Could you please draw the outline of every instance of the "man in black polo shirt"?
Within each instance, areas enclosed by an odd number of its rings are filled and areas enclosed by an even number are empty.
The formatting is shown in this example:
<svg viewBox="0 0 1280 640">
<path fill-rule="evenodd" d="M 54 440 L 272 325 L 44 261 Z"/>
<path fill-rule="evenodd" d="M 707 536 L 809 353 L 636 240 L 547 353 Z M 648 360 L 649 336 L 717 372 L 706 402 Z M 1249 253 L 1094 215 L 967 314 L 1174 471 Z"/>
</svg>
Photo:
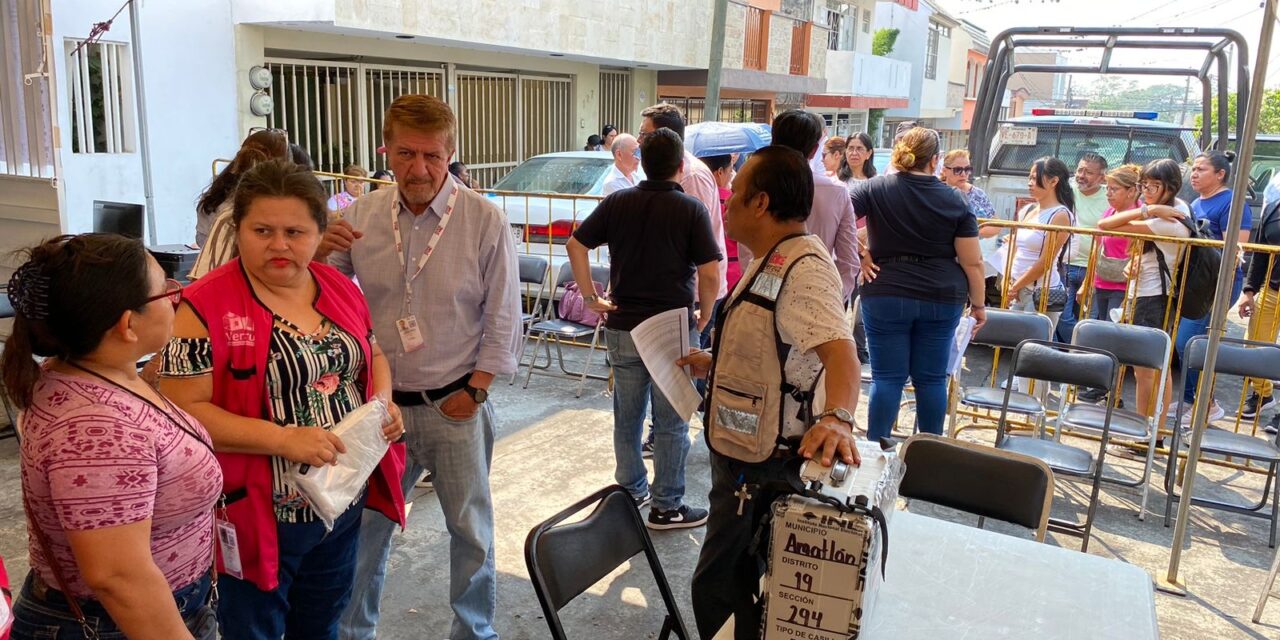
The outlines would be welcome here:
<svg viewBox="0 0 1280 640">
<path fill-rule="evenodd" d="M 680 136 L 665 127 L 647 135 L 641 145 L 641 163 L 648 178 L 632 189 L 622 190 L 605 198 L 574 234 L 566 246 L 580 290 L 592 292 L 588 252 L 607 243 L 611 260 L 609 298 L 588 295 L 586 301 L 596 312 L 607 313 L 604 335 L 614 373 L 614 442 L 617 482 L 629 490 L 639 507 L 652 502 L 647 525 L 654 530 L 699 527 L 707 521 L 707 510 L 683 505 L 685 463 L 689 448 L 688 425 L 652 382 L 628 332 L 646 319 L 675 308 L 693 308 L 696 271 L 699 307 L 696 324 L 691 329 L 691 344 L 698 344 L 698 334 L 710 319 L 718 291 L 720 251 L 713 235 L 709 212 L 700 201 L 684 193 L 679 185 L 684 150 Z M 642 432 L 647 403 L 653 402 L 655 476 L 651 493 L 642 456 Z"/>
</svg>

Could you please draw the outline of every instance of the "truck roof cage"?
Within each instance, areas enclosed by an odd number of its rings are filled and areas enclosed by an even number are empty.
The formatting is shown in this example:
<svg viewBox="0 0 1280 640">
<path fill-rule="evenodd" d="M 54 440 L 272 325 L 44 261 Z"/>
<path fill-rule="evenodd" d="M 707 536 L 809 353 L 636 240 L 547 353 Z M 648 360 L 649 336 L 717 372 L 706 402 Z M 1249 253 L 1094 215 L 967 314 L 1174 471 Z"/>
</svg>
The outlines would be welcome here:
<svg viewBox="0 0 1280 640">
<path fill-rule="evenodd" d="M 1186 76 L 1200 80 L 1202 92 L 1202 125 L 1199 142 L 1202 148 L 1209 149 L 1214 140 L 1220 148 L 1228 138 L 1228 117 L 1219 118 L 1216 139 L 1211 130 L 1211 107 L 1215 92 L 1210 72 L 1216 68 L 1216 94 L 1219 113 L 1228 113 L 1228 77 L 1230 62 L 1225 50 L 1230 45 L 1236 46 L 1237 106 L 1242 110 L 1248 103 L 1249 80 L 1248 47 L 1243 37 L 1235 30 L 1215 28 L 1134 27 L 1019 27 L 1003 31 L 992 40 L 977 102 L 970 138 L 970 153 L 974 167 L 984 173 L 990 162 L 991 142 L 1000 118 L 1001 101 L 1009 78 L 1016 73 L 1059 73 Z M 1112 55 L 1118 49 L 1204 51 L 1204 60 L 1198 68 L 1112 65 Z M 1097 64 L 1046 64 L 1016 63 L 1014 59 L 1015 50 L 1028 48 L 1071 49 L 1099 49 L 1102 57 Z M 1243 117 L 1236 119 L 1236 136 L 1242 135 Z"/>
</svg>

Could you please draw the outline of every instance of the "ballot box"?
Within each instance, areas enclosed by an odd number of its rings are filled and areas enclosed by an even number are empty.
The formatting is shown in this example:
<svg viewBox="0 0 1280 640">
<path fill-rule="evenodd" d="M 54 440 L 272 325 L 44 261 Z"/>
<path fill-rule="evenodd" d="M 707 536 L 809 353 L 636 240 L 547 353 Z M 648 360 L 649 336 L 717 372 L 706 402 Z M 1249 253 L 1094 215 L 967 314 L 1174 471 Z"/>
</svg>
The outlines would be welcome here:
<svg viewBox="0 0 1280 640">
<path fill-rule="evenodd" d="M 841 463 L 829 468 L 810 461 L 801 469 L 801 477 L 811 489 L 812 496 L 793 495 L 774 501 L 765 590 L 764 640 L 844 640 L 858 637 L 862 624 L 874 606 L 882 581 L 888 526 L 897 498 L 899 486 L 905 467 L 895 452 L 883 452 L 876 443 L 859 441 L 860 467 L 844 467 Z"/>
<path fill-rule="evenodd" d="M 195 263 L 200 251 L 183 244 L 154 245 L 147 248 L 165 271 L 166 277 L 174 279 L 184 283 L 188 282 L 188 275 Z"/>
</svg>

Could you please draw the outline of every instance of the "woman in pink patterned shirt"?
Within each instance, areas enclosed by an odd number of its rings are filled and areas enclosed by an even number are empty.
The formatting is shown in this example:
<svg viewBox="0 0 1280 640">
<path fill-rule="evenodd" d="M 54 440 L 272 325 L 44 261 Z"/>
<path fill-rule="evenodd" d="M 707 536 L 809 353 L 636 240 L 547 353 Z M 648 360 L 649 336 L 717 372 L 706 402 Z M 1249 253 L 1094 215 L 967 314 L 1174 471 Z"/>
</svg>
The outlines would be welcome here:
<svg viewBox="0 0 1280 640">
<path fill-rule="evenodd" d="M 138 241 L 106 233 L 57 237 L 34 248 L 10 281 L 8 295 L 16 311 L 14 327 L 3 354 L 2 372 L 6 394 L 23 410 L 21 454 L 22 490 L 26 509 L 31 567 L 14 607 L 13 639 L 49 638 L 214 639 L 215 619 L 210 605 L 214 507 L 223 481 L 206 429 L 139 378 L 135 362 L 166 345 L 182 292 Z M 48 358 L 41 367 L 33 356 Z"/>
</svg>

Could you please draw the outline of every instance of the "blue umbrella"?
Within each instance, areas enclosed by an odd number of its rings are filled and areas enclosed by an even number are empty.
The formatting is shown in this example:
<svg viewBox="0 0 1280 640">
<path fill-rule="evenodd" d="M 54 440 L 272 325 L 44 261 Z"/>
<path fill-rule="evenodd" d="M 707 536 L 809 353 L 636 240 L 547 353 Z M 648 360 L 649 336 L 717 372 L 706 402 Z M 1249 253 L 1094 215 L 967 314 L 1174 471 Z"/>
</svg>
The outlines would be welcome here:
<svg viewBox="0 0 1280 640">
<path fill-rule="evenodd" d="M 687 127 L 685 134 L 685 146 L 695 157 L 704 157 L 737 153 L 752 152 L 771 144 L 771 126 L 766 124 L 751 123 L 703 122 Z"/>
</svg>

